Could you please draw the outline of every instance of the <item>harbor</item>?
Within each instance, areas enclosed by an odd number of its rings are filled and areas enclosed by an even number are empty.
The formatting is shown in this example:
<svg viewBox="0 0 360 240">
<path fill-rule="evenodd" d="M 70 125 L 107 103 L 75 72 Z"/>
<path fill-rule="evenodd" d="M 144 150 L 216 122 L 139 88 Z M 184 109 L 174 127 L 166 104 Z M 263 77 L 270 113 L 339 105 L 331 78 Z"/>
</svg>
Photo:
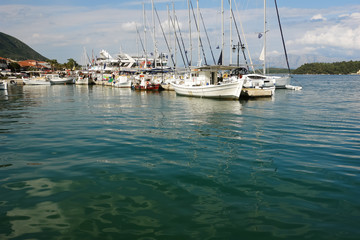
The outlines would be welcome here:
<svg viewBox="0 0 360 240">
<path fill-rule="evenodd" d="M 302 83 L 303 91 L 275 90 L 274 97 L 251 100 L 227 101 L 181 96 L 172 91 L 135 91 L 128 88 L 118 88 L 99 85 L 9 85 L 7 93 L 0 91 L 0 155 L 1 239 L 55 239 L 59 236 L 65 239 L 139 239 L 143 238 L 166 239 L 170 236 L 187 239 L 235 239 L 241 236 L 250 239 L 332 239 L 355 239 L 360 235 L 358 218 L 359 200 L 359 118 L 359 76 L 295 75 L 296 80 Z M 334 97 L 342 93 L 345 88 L 347 93 L 334 102 Z M 338 88 L 338 82 L 343 82 L 343 88 Z"/>
<path fill-rule="evenodd" d="M 0 169 L 0 240 L 99 240 L 135 239 L 144 240 L 231 240 L 235 239 L 258 240 L 360 240 L 360 69 L 359 26 L 360 6 L 358 0 L 330 1 L 238 0 L 204 1 L 194 0 L 168 1 L 151 0 L 137 1 L 118 0 L 98 1 L 67 1 L 17 0 L 0 3 Z"/>
</svg>

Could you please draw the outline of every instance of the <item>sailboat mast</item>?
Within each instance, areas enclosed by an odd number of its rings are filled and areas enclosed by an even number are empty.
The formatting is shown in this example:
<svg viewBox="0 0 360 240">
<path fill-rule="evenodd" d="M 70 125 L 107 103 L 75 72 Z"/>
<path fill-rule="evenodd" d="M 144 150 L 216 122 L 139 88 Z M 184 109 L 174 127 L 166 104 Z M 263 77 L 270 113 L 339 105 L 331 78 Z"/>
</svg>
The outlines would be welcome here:
<svg viewBox="0 0 360 240">
<path fill-rule="evenodd" d="M 171 28 L 170 12 L 170 8 L 168 4 L 167 6 L 168 18 L 168 31 L 169 37 L 168 35 L 169 43 L 169 48 L 170 52 L 169 53 L 172 59 L 173 59 L 172 43 L 171 34 L 172 33 Z M 174 63 L 173 61 L 174 67 L 175 68 L 176 66 L 175 61 Z"/>
<path fill-rule="evenodd" d="M 190 55 L 190 61 L 189 68 L 192 64 L 192 41 L 191 26 L 191 19 L 190 4 L 190 0 L 188 0 L 188 11 L 189 27 L 189 39 Z"/>
<path fill-rule="evenodd" d="M 222 57 L 221 62 L 223 65 L 224 61 L 224 54 L 223 50 L 224 52 L 225 41 L 224 26 L 224 0 L 222 0 L 221 3 L 221 14 L 222 30 L 222 41 L 221 56 Z"/>
<path fill-rule="evenodd" d="M 147 42 L 146 38 L 147 40 L 146 31 L 147 31 L 146 26 L 146 16 L 145 9 L 145 5 L 143 2 L 143 15 L 144 21 L 143 19 L 144 23 L 144 45 L 145 55 L 145 59 L 144 68 L 148 67 L 147 66 Z"/>
<path fill-rule="evenodd" d="M 233 20 L 232 15 L 232 0 L 229 1 L 230 7 L 230 31 L 229 29 L 230 33 L 230 60 L 229 65 L 233 64 L 232 63 L 232 49 L 233 45 L 232 32 L 232 24 Z"/>
<path fill-rule="evenodd" d="M 200 25 L 199 27 L 200 19 L 200 15 L 199 4 L 199 0 L 197 0 L 197 16 L 198 30 L 197 28 L 198 32 L 198 64 L 200 67 L 201 61 L 201 54 L 200 50 L 201 46 L 200 31 Z"/>
<path fill-rule="evenodd" d="M 174 37 L 174 52 L 175 64 L 177 67 L 177 47 L 176 32 L 175 23 L 174 25 L 175 21 L 175 16 L 176 16 L 175 12 L 175 8 L 174 1 L 172 3 L 173 11 L 173 15 L 172 22 Z"/>
<path fill-rule="evenodd" d="M 267 28 L 266 11 L 266 0 L 264 0 L 264 44 L 263 49 L 264 53 L 263 58 L 264 56 L 263 69 L 263 73 L 265 76 L 266 72 L 266 42 Z"/>
<path fill-rule="evenodd" d="M 157 51 L 156 41 L 156 37 L 155 33 L 156 35 L 155 22 L 155 13 L 154 8 L 155 10 L 154 1 L 155 0 L 152 0 L 152 10 L 153 26 L 153 31 L 154 47 L 154 66 L 156 69 L 157 63 L 156 65 Z"/>
</svg>

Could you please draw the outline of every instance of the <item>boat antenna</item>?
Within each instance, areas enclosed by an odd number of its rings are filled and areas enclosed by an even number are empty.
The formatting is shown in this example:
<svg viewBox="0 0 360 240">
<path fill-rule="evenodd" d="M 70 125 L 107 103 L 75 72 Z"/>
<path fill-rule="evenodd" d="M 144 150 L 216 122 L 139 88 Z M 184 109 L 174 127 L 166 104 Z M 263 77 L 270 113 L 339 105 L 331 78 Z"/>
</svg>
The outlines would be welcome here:
<svg viewBox="0 0 360 240">
<path fill-rule="evenodd" d="M 282 40 L 285 56 L 288 69 L 289 74 L 291 74 L 291 72 L 289 64 L 287 52 L 285 43 L 282 29 L 279 13 L 278 9 L 277 2 L 278 1 L 274 0 L 275 1 L 275 5 L 278 19 L 279 26 L 281 34 Z"/>
</svg>

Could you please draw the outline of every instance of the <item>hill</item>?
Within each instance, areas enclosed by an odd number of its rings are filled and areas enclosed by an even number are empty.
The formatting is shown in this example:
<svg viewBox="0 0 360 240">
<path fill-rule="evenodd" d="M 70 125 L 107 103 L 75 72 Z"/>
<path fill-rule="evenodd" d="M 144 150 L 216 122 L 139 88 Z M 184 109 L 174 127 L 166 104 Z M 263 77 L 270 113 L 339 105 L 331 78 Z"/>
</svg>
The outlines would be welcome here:
<svg viewBox="0 0 360 240">
<path fill-rule="evenodd" d="M 15 60 L 25 60 L 30 59 L 34 60 L 43 61 L 47 60 L 47 58 L 38 53 L 30 47 L 21 41 L 11 36 L 4 33 L 0 32 L 0 56 L 5 58 L 9 58 Z"/>
<path fill-rule="evenodd" d="M 360 61 L 347 61 L 349 62 L 342 61 L 344 62 L 324 63 L 312 63 L 304 64 L 292 72 L 295 74 L 330 74 L 332 75 L 345 74 L 343 75 L 357 73 L 360 69 Z"/>
</svg>

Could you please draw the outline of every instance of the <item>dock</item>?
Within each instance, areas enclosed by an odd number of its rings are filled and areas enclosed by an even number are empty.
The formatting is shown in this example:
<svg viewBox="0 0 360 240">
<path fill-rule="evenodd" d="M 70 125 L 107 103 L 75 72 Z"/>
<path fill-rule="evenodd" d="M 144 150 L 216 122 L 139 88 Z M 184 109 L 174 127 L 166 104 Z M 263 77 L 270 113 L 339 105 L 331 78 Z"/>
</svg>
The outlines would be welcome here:
<svg viewBox="0 0 360 240">
<path fill-rule="evenodd" d="M 241 93 L 240 97 L 244 99 L 251 98 L 259 98 L 268 97 L 272 97 L 274 93 L 274 89 L 270 89 L 252 88 L 243 88 Z"/>
</svg>

